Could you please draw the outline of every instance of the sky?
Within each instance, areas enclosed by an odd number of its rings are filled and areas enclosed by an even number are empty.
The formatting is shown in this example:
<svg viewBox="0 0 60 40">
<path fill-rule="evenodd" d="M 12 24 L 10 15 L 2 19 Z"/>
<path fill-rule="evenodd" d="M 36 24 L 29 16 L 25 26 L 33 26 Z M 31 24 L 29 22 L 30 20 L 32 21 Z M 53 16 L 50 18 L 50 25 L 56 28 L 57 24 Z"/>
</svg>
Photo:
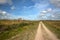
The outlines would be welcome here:
<svg viewBox="0 0 60 40">
<path fill-rule="evenodd" d="M 60 20 L 60 0 L 0 0 L 0 19 L 17 19 L 21 18 L 27 20 Z"/>
</svg>

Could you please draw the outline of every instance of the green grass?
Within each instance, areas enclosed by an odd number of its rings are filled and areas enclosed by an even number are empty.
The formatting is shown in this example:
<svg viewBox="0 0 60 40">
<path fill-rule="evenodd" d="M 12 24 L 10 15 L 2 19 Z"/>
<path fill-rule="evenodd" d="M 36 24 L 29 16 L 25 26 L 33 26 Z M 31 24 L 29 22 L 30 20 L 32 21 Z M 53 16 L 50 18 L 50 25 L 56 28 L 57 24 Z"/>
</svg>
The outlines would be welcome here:
<svg viewBox="0 0 60 40">
<path fill-rule="evenodd" d="M 43 21 L 44 23 L 47 27 L 48 28 L 54 33 L 56 34 L 59 39 L 60 39 L 60 21 Z"/>
<path fill-rule="evenodd" d="M 21 22 L 20 24 L 20 22 L 16 24 L 13 24 L 9 25 L 9 22 L 7 25 L 2 23 L 0 25 L 0 29 L 3 29 L 1 30 L 0 31 L 0 40 L 4 40 L 9 39 L 14 36 L 18 34 L 19 34 L 20 40 L 33 40 L 34 38 L 35 33 L 38 26 L 38 23 L 40 22 L 36 21 L 25 21 Z M 12 20 L 12 22 L 13 22 L 13 21 Z M 27 34 L 26 35 L 26 33 L 27 33 Z"/>
</svg>

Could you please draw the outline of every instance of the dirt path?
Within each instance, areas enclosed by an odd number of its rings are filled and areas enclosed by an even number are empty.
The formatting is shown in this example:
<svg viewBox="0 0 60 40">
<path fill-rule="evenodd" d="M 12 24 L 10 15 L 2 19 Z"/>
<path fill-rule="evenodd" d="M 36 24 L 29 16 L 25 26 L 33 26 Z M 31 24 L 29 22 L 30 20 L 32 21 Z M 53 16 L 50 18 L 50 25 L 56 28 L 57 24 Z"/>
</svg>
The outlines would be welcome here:
<svg viewBox="0 0 60 40">
<path fill-rule="evenodd" d="M 54 34 L 47 28 L 46 27 L 41 21 L 39 24 L 39 26 L 37 32 L 35 39 L 36 40 L 59 40 L 56 36 L 55 34 Z"/>
</svg>

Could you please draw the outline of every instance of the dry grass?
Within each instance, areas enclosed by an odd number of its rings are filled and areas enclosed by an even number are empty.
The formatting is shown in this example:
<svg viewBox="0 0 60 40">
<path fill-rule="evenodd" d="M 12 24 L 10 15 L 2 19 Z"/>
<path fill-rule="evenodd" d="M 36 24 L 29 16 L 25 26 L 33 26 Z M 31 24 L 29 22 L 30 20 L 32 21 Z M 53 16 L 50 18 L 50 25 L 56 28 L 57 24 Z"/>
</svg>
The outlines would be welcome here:
<svg viewBox="0 0 60 40">
<path fill-rule="evenodd" d="M 4 40 L 12 38 L 10 37 L 14 37 L 14 36 L 19 34 L 20 35 L 16 37 L 16 39 L 23 40 L 33 40 L 34 38 L 35 33 L 39 23 L 38 21 L 23 21 L 11 20 L 0 20 L 0 29 L 3 29 L 1 30 L 0 31 L 0 40 Z M 15 40 L 13 39 L 15 38 L 11 39 L 11 40 Z"/>
<path fill-rule="evenodd" d="M 60 21 L 43 21 L 48 28 L 57 35 L 57 36 L 60 40 Z"/>
</svg>

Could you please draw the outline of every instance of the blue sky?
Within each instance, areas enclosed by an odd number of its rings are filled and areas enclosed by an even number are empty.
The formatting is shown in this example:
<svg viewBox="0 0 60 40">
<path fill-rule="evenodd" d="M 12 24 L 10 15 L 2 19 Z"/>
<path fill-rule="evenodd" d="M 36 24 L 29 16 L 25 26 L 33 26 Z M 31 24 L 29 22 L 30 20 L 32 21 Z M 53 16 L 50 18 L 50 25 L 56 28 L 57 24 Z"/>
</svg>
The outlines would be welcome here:
<svg viewBox="0 0 60 40">
<path fill-rule="evenodd" d="M 43 20 L 60 20 L 59 16 L 60 17 L 60 6 L 59 5 L 60 5 L 59 1 L 60 2 L 59 0 L 56 1 L 56 0 L 0 0 L 0 19 L 7 19 L 8 18 L 8 19 L 18 19 L 18 18 L 22 18 L 27 20 L 42 20 L 43 19 Z M 57 14 L 55 15 L 55 14 Z M 56 16 L 56 15 L 58 15 Z"/>
</svg>

